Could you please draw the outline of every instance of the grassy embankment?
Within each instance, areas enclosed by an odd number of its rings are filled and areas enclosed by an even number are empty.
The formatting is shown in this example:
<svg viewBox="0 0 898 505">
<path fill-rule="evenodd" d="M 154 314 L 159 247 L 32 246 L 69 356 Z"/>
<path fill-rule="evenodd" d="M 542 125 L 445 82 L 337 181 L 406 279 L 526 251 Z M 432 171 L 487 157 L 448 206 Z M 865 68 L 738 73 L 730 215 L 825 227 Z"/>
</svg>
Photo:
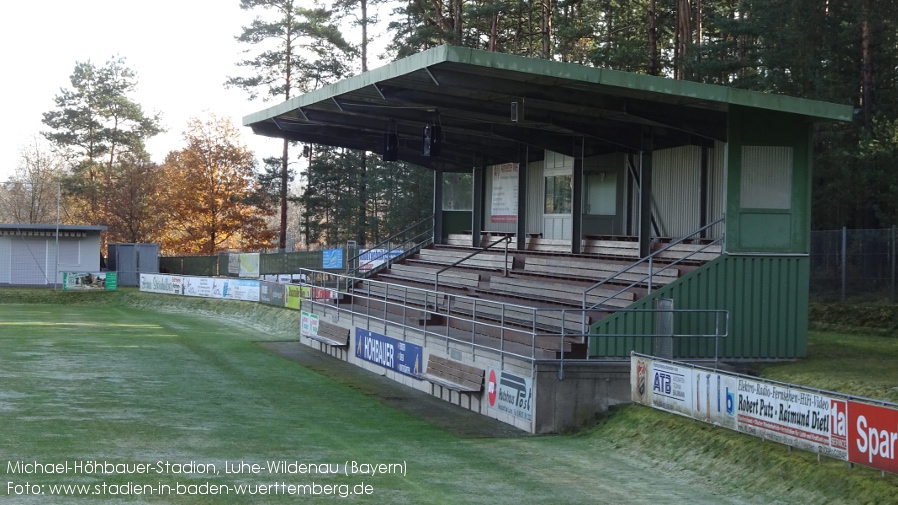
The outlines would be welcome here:
<svg viewBox="0 0 898 505">
<path fill-rule="evenodd" d="M 39 483 L 210 482 L 225 484 L 274 482 L 371 483 L 374 496 L 352 498 L 359 503 L 752 503 L 898 503 L 898 478 L 831 460 L 817 461 L 813 455 L 641 407 L 622 407 L 590 430 L 574 435 L 502 438 L 468 438 L 393 407 L 416 397 L 396 389 L 367 372 L 322 373 L 270 353 L 254 343 L 260 340 L 283 340 L 295 335 L 298 313 L 255 304 L 169 297 L 124 290 L 112 293 L 56 293 L 46 290 L 0 290 L 0 422 L 3 459 L 48 462 L 94 459 L 131 463 L 141 461 L 201 462 L 295 460 L 313 463 L 407 461 L 408 474 L 368 477 L 238 475 L 66 476 L 4 475 L 8 481 Z M 898 338 L 814 331 L 808 359 L 797 363 L 764 365 L 758 372 L 770 378 L 895 401 L 898 382 Z M 294 503 L 298 497 L 247 497 L 171 496 L 164 498 L 128 498 L 130 502 L 165 503 Z M 47 498 L 11 496 L 2 488 L 3 503 L 44 503 Z M 458 422 L 475 421 L 459 412 Z M 83 496 L 69 503 L 85 503 Z"/>
</svg>

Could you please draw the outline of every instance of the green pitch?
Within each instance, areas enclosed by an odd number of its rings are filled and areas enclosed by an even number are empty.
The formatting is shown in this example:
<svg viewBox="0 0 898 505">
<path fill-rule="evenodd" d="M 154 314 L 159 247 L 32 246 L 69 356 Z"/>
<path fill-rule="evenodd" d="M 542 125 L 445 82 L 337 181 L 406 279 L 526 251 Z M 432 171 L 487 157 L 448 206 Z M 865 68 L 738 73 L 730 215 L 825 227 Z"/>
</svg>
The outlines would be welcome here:
<svg viewBox="0 0 898 505">
<path fill-rule="evenodd" d="M 290 359 L 261 344 L 294 338 L 292 323 L 277 322 L 289 312 L 253 304 L 206 301 L 127 292 L 95 298 L 52 295 L 56 303 L 1 304 L 0 313 L 0 503 L 336 503 L 409 504 L 652 503 L 756 503 L 792 486 L 773 487 L 760 493 L 753 486 L 765 476 L 763 467 L 752 469 L 751 483 L 721 486 L 700 465 L 703 455 L 694 449 L 665 448 L 653 453 L 652 431 L 675 430 L 696 437 L 707 437 L 710 429 L 645 409 L 626 409 L 597 430 L 581 435 L 541 437 L 515 436 L 488 437 L 452 424 L 476 422 L 460 411 L 436 421 L 401 403 L 415 403 L 415 392 L 379 388 L 379 377 L 361 371 L 321 373 L 328 363 L 309 349 Z M 721 438 L 756 446 L 755 439 L 714 432 Z M 631 442 L 627 430 L 642 431 Z M 795 458 L 781 450 L 781 458 Z"/>
</svg>

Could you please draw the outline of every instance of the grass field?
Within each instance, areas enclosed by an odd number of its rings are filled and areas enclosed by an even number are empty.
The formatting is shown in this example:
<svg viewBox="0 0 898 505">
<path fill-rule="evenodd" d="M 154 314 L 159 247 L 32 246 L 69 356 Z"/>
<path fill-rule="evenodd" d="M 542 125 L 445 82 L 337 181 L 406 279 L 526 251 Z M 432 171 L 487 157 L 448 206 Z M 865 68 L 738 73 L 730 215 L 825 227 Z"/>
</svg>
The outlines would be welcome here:
<svg viewBox="0 0 898 505">
<path fill-rule="evenodd" d="M 305 348 L 295 347 L 293 360 L 269 350 L 276 342 L 294 339 L 298 313 L 253 304 L 167 297 L 124 290 L 114 293 L 52 293 L 47 290 L 0 290 L 0 463 L 5 480 L 0 483 L 0 503 L 330 503 L 335 500 L 356 503 L 460 504 L 719 503 L 898 503 L 898 479 L 865 469 L 848 470 L 844 463 L 814 460 L 814 456 L 641 407 L 623 407 L 593 429 L 581 434 L 531 437 L 445 404 Z M 96 461 L 125 466 L 148 473 L 30 473 L 16 462 L 75 466 Z M 271 461 L 318 465 L 339 473 L 271 473 L 266 465 Z M 171 488 L 166 495 L 111 495 L 113 491 L 129 491 L 128 485 Z M 86 485 L 73 496 L 47 496 L 55 485 Z M 228 495 L 210 495 L 211 486 L 227 486 Z M 317 495 L 299 494 L 312 482 L 319 486 Z M 241 485 L 244 493 L 266 491 L 273 494 L 235 494 Z M 777 378 L 789 374 L 771 367 Z M 42 491 L 41 497 L 16 491 Z M 340 498 L 341 492 L 367 492 Z"/>
</svg>

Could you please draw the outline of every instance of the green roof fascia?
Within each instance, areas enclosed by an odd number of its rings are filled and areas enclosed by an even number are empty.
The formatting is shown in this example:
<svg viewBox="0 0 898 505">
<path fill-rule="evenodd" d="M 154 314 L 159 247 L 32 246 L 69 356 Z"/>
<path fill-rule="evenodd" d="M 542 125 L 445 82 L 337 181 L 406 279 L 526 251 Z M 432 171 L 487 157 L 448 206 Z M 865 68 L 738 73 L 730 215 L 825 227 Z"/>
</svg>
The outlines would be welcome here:
<svg viewBox="0 0 898 505">
<path fill-rule="evenodd" d="M 244 117 L 243 124 L 248 125 L 288 113 L 300 107 L 305 106 L 437 64 L 447 62 L 457 63 L 509 71 L 625 89 L 648 94 L 669 95 L 674 103 L 685 101 L 676 98 L 690 99 L 759 108 L 829 120 L 851 121 L 853 116 L 852 106 L 738 89 L 721 86 L 579 65 L 453 46 L 443 45 L 408 57 L 359 75 L 354 76 L 294 98 L 280 104 Z"/>
</svg>

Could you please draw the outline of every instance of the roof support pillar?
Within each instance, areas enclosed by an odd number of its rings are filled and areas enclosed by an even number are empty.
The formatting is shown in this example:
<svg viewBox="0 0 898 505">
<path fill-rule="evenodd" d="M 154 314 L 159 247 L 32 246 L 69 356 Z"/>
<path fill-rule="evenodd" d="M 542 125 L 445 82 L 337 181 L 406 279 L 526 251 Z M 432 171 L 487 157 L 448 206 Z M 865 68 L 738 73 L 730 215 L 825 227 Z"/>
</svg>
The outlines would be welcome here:
<svg viewBox="0 0 898 505">
<path fill-rule="evenodd" d="M 444 174 L 442 166 L 438 166 L 434 171 L 434 189 L 433 214 L 434 218 L 433 229 L 433 240 L 434 244 L 443 244 L 443 196 Z"/>
<path fill-rule="evenodd" d="M 652 228 L 651 215 L 652 209 L 652 162 L 653 140 L 651 127 L 643 127 L 641 132 L 640 149 L 640 177 L 639 206 L 640 210 L 639 217 L 639 255 L 643 258 L 651 254 Z"/>
<path fill-rule="evenodd" d="M 482 231 L 483 231 L 483 220 L 485 201 L 484 197 L 485 177 L 484 159 L 477 155 L 474 159 L 473 174 L 473 203 L 471 229 L 472 235 L 472 247 L 480 247 Z"/>
<path fill-rule="evenodd" d="M 581 137 L 580 142 L 580 148 L 575 156 L 572 178 L 572 231 L 571 252 L 579 255 L 582 251 L 583 225 L 583 203 L 582 199 L 583 191 L 583 140 Z"/>
<path fill-rule="evenodd" d="M 528 146 L 525 144 L 520 144 L 518 157 L 519 161 L 518 178 L 518 190 L 516 234 L 516 249 L 521 250 L 526 250 L 526 227 L 527 205 L 527 177 L 529 155 Z"/>
</svg>

